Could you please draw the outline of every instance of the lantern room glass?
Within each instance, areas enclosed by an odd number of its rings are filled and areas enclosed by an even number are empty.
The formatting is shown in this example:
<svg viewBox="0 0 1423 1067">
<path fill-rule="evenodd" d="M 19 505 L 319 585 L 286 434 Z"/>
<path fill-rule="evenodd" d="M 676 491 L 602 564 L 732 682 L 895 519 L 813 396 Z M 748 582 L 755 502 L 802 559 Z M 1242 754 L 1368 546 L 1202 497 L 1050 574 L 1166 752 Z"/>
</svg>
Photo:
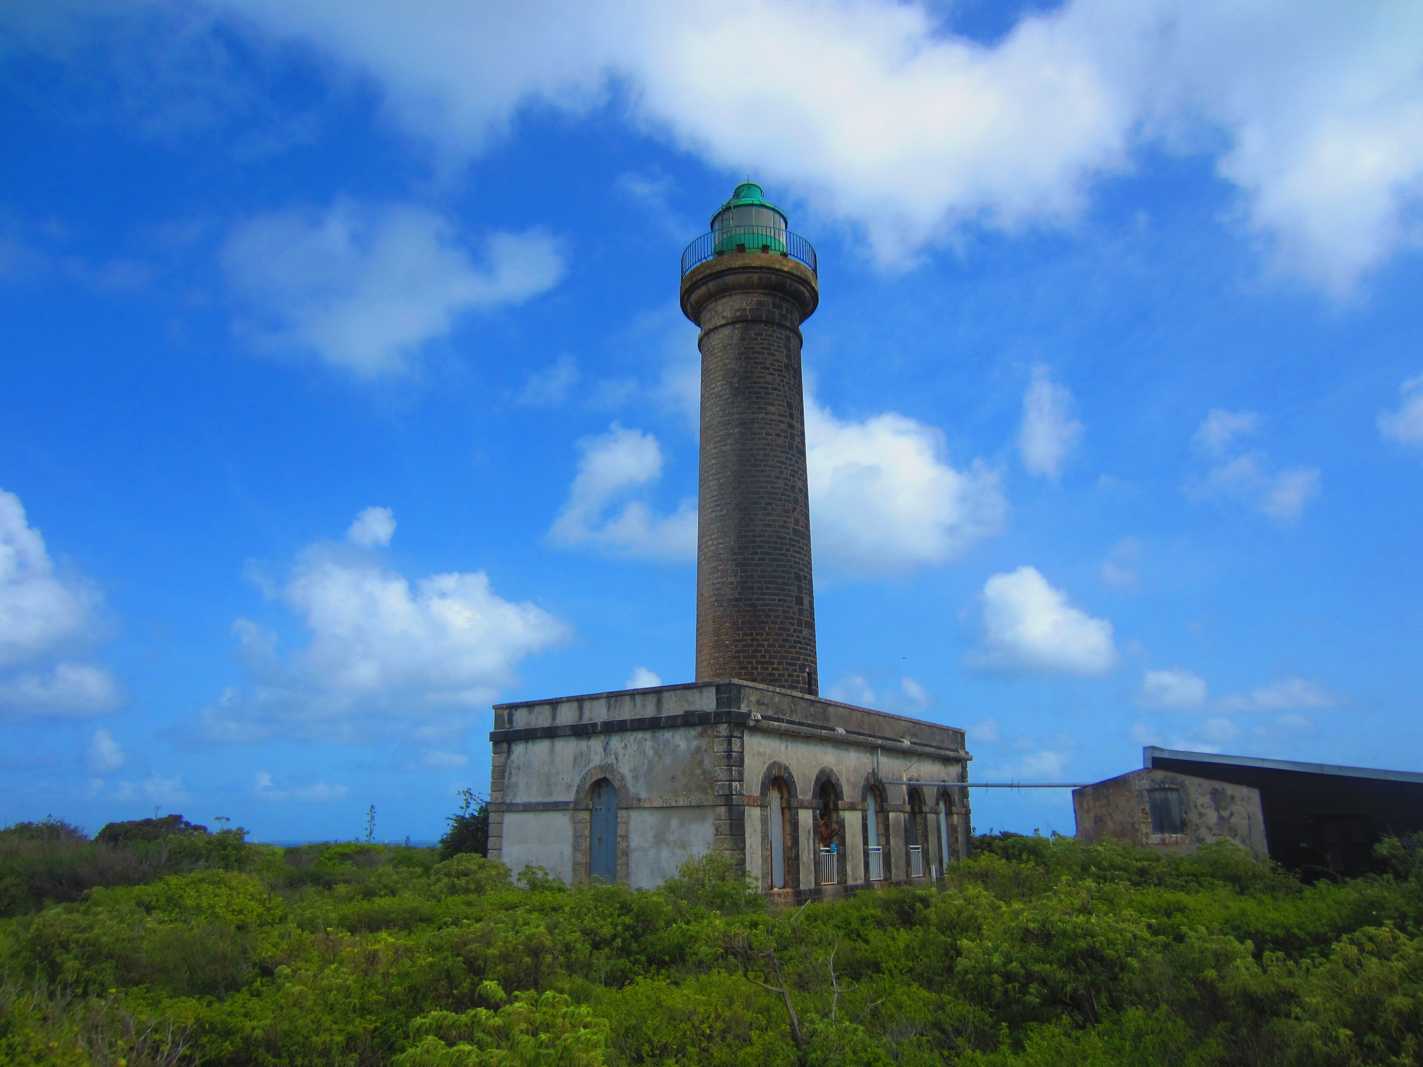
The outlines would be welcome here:
<svg viewBox="0 0 1423 1067">
<path fill-rule="evenodd" d="M 712 227 L 715 237 L 715 248 L 717 253 L 748 251 L 786 252 L 787 219 L 779 210 L 764 201 L 761 188 L 753 183 L 744 183 L 735 190 L 732 197 L 712 219 Z"/>
</svg>

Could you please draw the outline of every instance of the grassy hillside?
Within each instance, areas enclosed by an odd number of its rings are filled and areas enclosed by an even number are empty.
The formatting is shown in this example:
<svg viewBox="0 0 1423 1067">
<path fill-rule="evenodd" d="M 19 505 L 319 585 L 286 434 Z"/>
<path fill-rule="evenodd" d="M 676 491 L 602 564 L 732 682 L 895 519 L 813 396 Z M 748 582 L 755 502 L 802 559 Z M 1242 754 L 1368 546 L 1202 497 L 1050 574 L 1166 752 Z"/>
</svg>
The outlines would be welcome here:
<svg viewBox="0 0 1423 1067">
<path fill-rule="evenodd" d="M 91 842 L 56 822 L 0 830 L 0 1064 L 469 1065 L 498 1064 L 1172 1064 L 1415 1064 L 1423 1060 L 1423 855 L 1417 842 L 1388 845 L 1389 875 L 1305 886 L 1225 845 L 1171 861 L 1126 847 L 1034 838 L 990 838 L 937 889 L 877 891 L 790 911 L 771 911 L 714 862 L 691 864 L 676 881 L 653 893 L 600 885 L 571 890 L 534 870 L 517 877 L 475 854 L 442 860 L 436 850 L 349 844 L 284 848 L 246 844 L 239 830 L 210 835 L 183 824 Z"/>
</svg>

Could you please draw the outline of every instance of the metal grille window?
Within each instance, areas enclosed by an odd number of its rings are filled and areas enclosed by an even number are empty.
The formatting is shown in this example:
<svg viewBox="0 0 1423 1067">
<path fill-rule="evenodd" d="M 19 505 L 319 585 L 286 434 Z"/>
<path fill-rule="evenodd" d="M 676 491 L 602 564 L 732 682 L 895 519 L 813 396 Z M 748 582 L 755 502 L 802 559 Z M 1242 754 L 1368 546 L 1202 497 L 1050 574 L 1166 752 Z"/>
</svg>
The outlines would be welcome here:
<svg viewBox="0 0 1423 1067">
<path fill-rule="evenodd" d="M 1148 788 L 1147 795 L 1151 826 L 1151 832 L 1155 834 L 1184 834 L 1184 809 L 1182 793 L 1180 789 L 1173 787 Z"/>
</svg>

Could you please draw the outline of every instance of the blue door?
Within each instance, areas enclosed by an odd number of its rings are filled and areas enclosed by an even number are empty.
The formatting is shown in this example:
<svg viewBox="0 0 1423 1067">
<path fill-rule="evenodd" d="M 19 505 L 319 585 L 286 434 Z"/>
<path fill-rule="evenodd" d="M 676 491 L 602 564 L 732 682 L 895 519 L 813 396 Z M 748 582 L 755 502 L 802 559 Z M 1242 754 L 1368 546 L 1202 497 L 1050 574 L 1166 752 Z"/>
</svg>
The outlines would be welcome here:
<svg viewBox="0 0 1423 1067">
<path fill-rule="evenodd" d="M 617 833 L 618 823 L 617 794 L 613 785 L 605 778 L 595 784 L 591 793 L 592 810 L 591 814 L 589 870 L 590 877 L 611 883 L 617 881 Z"/>
</svg>

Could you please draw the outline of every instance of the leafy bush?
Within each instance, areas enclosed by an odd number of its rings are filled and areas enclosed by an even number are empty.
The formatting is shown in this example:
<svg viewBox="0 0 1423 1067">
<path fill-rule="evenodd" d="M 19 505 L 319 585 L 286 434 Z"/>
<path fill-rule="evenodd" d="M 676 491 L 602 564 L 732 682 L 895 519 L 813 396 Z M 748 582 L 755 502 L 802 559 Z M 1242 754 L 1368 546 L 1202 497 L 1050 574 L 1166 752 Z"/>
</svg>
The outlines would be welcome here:
<svg viewBox="0 0 1423 1067">
<path fill-rule="evenodd" d="M 256 852 L 245 843 L 245 831 L 239 828 L 208 834 L 204 828 L 187 823 L 181 816 L 174 815 L 159 819 L 107 824 L 91 843 L 79 829 L 51 818 L 39 823 L 22 823 L 0 830 L 0 916 L 24 914 L 49 904 L 76 901 L 92 888 L 138 884 L 170 873 L 202 868 L 241 869 L 253 862 Z"/>
<path fill-rule="evenodd" d="M 456 855 L 470 853 L 485 857 L 488 851 L 489 813 L 487 801 L 480 797 L 469 788 L 460 790 L 461 805 L 458 811 L 447 818 L 448 828 L 439 843 L 440 859 L 447 860 Z"/>
<path fill-rule="evenodd" d="M 148 827 L 109 835 L 118 845 L 89 841 L 51 821 L 0 830 L 0 890 L 13 917 L 0 920 L 0 1063 L 152 1066 L 177 1062 L 270 1067 L 522 1063 L 651 1064 L 1119 1064 L 1411 1064 L 1423 1061 L 1423 896 L 1416 840 L 1381 845 L 1387 875 L 1306 885 L 1232 847 L 1180 857 L 1052 838 L 994 837 L 936 887 L 887 887 L 805 907 L 772 909 L 722 857 L 696 859 L 655 892 L 603 884 L 569 887 L 536 867 L 511 874 L 481 855 L 346 842 L 286 849 L 248 844 L 239 830 L 211 834 L 159 819 L 175 831 L 154 839 Z"/>
<path fill-rule="evenodd" d="M 112 822 L 101 828 L 95 839 L 98 843 L 116 846 L 132 844 L 138 842 L 156 842 L 170 837 L 191 834 L 206 834 L 206 827 L 190 823 L 179 814 L 170 814 L 159 818 Z"/>
</svg>

